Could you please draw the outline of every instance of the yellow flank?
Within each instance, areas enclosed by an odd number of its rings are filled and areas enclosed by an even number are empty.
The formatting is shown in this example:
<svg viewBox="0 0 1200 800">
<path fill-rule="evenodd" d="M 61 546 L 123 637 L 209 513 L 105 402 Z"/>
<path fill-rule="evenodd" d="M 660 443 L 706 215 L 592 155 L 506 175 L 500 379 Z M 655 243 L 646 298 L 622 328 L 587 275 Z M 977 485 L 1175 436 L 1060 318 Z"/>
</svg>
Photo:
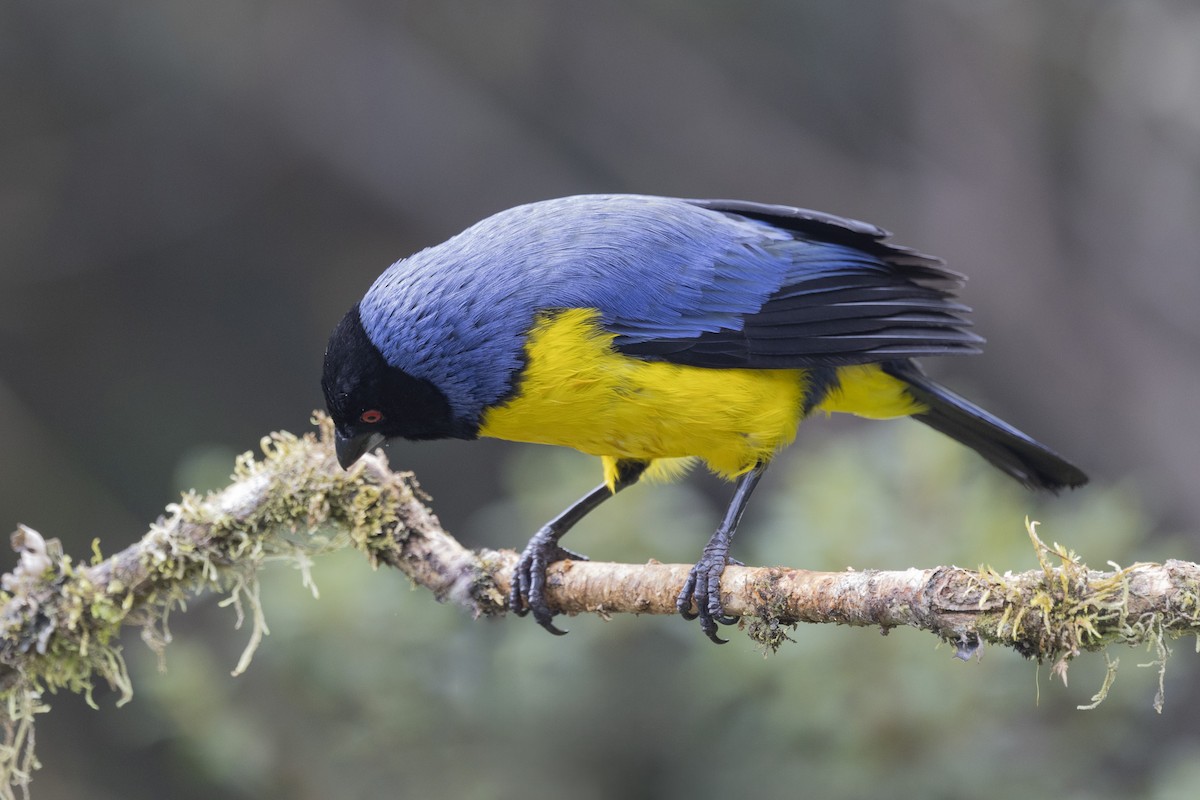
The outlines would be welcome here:
<svg viewBox="0 0 1200 800">
<path fill-rule="evenodd" d="M 794 439 L 801 415 L 807 378 L 806 370 L 710 369 L 643 360 L 622 355 L 611 346 L 615 335 L 602 329 L 595 309 L 570 309 L 541 317 L 531 330 L 526 343 L 527 367 L 519 379 L 518 396 L 485 412 L 479 434 L 500 439 L 566 446 L 604 458 L 605 480 L 612 487 L 618 458 L 654 461 L 645 477 L 669 480 L 687 470 L 688 462 L 658 460 L 698 457 L 720 476 L 731 478 L 770 458 Z M 903 390 L 903 384 L 872 366 L 839 368 L 841 383 L 818 408 L 873 417 L 900 416 L 922 410 Z"/>
<path fill-rule="evenodd" d="M 927 407 L 913 399 L 906 389 L 904 382 L 887 374 L 876 364 L 842 367 L 837 370 L 838 385 L 834 386 L 816 409 L 828 412 L 848 413 L 872 419 L 886 419 L 911 415 L 925 411 Z"/>
</svg>

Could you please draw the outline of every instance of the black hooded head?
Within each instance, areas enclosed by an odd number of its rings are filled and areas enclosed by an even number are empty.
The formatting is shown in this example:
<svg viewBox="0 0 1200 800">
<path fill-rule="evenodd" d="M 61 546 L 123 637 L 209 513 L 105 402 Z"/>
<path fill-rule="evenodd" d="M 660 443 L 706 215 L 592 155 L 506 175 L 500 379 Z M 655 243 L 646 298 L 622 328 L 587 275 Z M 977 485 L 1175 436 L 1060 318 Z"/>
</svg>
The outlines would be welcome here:
<svg viewBox="0 0 1200 800">
<path fill-rule="evenodd" d="M 389 365 L 364 331 L 357 304 L 345 315 L 332 332 L 325 355 L 322 383 L 327 409 L 335 425 L 339 462 L 346 468 L 370 448 L 390 438 L 425 440 L 448 438 L 477 438 L 477 426 L 454 418 L 450 405 L 442 391 L 431 382 Z"/>
</svg>

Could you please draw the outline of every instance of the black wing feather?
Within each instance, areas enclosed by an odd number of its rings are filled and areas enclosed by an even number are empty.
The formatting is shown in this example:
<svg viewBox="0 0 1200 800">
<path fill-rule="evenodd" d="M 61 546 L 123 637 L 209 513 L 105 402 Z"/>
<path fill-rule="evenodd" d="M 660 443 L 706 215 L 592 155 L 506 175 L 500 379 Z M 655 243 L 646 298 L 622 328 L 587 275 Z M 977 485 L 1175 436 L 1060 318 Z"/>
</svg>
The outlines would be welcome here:
<svg viewBox="0 0 1200 800">
<path fill-rule="evenodd" d="M 743 316 L 741 330 L 724 329 L 690 337 L 616 343 L 619 350 L 631 356 L 713 368 L 798 368 L 869 363 L 917 356 L 979 352 L 983 339 L 969 330 L 968 307 L 954 300 L 953 293 L 966 278 L 942 266 L 941 260 L 884 241 L 891 234 L 875 225 L 811 210 L 730 200 L 686 200 L 692 204 L 714 211 L 761 221 L 794 234 L 794 239 L 852 248 L 859 255 L 841 255 L 835 265 L 777 290 L 757 312 Z M 787 248 L 776 243 L 765 248 Z"/>
</svg>

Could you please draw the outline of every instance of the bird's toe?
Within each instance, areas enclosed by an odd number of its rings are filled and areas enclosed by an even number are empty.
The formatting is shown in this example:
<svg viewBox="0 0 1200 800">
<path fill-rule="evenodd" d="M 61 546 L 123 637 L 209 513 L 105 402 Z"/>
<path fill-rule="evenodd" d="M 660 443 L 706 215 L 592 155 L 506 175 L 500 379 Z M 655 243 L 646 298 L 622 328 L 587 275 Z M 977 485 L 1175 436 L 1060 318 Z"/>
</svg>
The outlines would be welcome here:
<svg viewBox="0 0 1200 800">
<path fill-rule="evenodd" d="M 551 539 L 539 533 L 528 544 L 515 566 L 508 597 L 508 606 L 511 612 L 518 616 L 524 616 L 531 613 L 538 624 L 552 634 L 561 635 L 568 633 L 553 624 L 554 611 L 550 607 L 546 597 L 546 569 L 552 563 L 563 560 L 587 560 L 587 557 L 563 548 Z"/>
<path fill-rule="evenodd" d="M 727 560 L 724 555 L 706 552 L 699 562 L 690 570 L 687 580 L 677 598 L 676 605 L 678 612 L 687 620 L 699 619 L 702 631 L 713 643 L 724 644 L 726 640 L 717 635 L 718 624 L 729 625 L 739 621 L 738 617 L 726 614 L 722 605 L 720 582 Z"/>
</svg>

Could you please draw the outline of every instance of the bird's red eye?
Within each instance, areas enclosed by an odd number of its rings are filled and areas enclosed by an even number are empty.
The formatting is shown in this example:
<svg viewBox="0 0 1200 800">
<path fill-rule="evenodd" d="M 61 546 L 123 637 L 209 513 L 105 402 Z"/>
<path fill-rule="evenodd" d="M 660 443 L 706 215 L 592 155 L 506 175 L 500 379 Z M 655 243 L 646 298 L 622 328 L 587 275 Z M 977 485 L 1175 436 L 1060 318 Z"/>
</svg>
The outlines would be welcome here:
<svg viewBox="0 0 1200 800">
<path fill-rule="evenodd" d="M 362 412 L 360 419 L 363 423 L 370 424 L 374 424 L 379 422 L 383 419 L 383 415 L 380 411 L 373 409 Z"/>
</svg>

